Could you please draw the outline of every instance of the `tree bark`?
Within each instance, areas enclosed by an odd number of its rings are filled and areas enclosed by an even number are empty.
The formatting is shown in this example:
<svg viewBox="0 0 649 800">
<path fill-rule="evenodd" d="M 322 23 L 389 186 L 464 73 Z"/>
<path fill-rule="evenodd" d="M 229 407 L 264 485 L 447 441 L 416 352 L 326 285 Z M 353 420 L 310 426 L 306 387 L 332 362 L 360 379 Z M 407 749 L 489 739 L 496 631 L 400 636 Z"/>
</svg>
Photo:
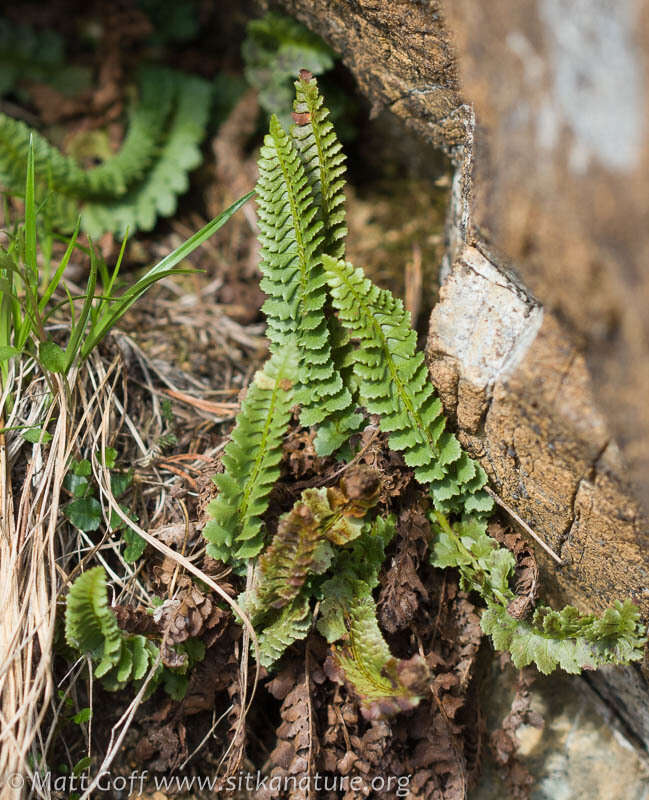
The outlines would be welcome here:
<svg viewBox="0 0 649 800">
<path fill-rule="evenodd" d="M 596 1 L 588 4 L 548 0 L 453 0 L 282 0 L 278 4 L 325 38 L 343 59 L 376 109 L 388 108 L 452 159 L 456 167 L 449 217 L 441 301 L 432 314 L 427 354 L 432 377 L 467 449 L 481 459 L 495 490 L 566 562 L 560 568 L 539 552 L 547 590 L 560 603 L 571 602 L 586 610 L 601 610 L 616 599 L 632 596 L 649 617 L 649 526 L 638 505 L 649 496 L 649 271 L 643 267 L 649 250 L 649 162 L 646 0 Z M 637 668 L 603 670 L 595 679 L 639 737 L 649 746 L 649 692 Z"/>
</svg>

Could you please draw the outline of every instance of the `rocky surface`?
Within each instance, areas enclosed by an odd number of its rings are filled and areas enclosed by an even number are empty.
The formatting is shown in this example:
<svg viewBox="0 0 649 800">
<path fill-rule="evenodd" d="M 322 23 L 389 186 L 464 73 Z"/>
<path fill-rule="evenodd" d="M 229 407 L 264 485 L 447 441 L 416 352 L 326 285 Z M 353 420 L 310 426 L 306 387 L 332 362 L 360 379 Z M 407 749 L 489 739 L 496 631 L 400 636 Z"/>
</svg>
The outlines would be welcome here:
<svg viewBox="0 0 649 800">
<path fill-rule="evenodd" d="M 649 796 L 649 762 L 646 755 L 611 718 L 607 707 L 585 681 L 579 677 L 556 674 L 548 677 L 538 677 L 529 691 L 531 710 L 545 721 L 542 728 L 526 723 L 517 729 L 516 738 L 520 746 L 518 753 L 519 764 L 531 774 L 531 800 L 647 800 Z M 515 692 L 516 672 L 511 668 L 503 674 L 496 669 L 486 692 L 489 724 L 492 729 L 501 724 L 509 712 Z M 504 781 L 502 769 L 497 769 L 488 756 L 478 784 L 469 794 L 469 800 L 500 800 L 511 795 Z"/>
</svg>

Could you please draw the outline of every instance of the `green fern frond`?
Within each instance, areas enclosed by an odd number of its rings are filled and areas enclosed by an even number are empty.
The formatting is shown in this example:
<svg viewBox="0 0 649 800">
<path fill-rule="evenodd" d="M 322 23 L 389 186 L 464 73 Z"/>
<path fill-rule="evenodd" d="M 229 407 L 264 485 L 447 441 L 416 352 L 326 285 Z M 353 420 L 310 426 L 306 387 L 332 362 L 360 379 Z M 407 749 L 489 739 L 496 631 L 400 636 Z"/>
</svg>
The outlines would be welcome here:
<svg viewBox="0 0 649 800">
<path fill-rule="evenodd" d="M 498 602 L 506 606 L 515 597 L 509 586 L 509 579 L 515 569 L 515 558 L 509 550 L 501 546 L 486 533 L 487 523 L 475 517 L 457 521 L 451 525 L 444 515 L 437 511 L 430 517 L 435 538 L 430 551 L 430 559 L 433 566 L 443 569 L 456 567 L 460 570 L 461 586 L 466 591 L 477 591 L 486 602 Z"/>
<path fill-rule="evenodd" d="M 105 572 L 103 567 L 96 567 L 80 575 L 71 586 L 66 602 L 65 621 L 65 635 L 68 645 L 89 656 L 96 663 L 95 676 L 101 679 L 106 689 L 117 690 L 133 680 L 140 680 L 157 656 L 157 647 L 140 635 L 126 635 L 119 629 L 116 618 L 109 606 Z"/>
<path fill-rule="evenodd" d="M 618 601 L 599 618 L 592 615 L 581 615 L 573 606 L 567 606 L 559 612 L 543 607 L 537 609 L 530 622 L 516 619 L 510 615 L 505 607 L 499 604 L 490 604 L 482 615 L 481 625 L 485 633 L 491 635 L 495 649 L 510 651 L 515 666 L 519 669 L 534 662 L 542 673 L 549 674 L 558 666 L 566 672 L 578 674 L 584 669 L 595 669 L 607 663 L 624 664 L 642 659 L 645 641 L 639 611 L 628 598 L 623 604 Z"/>
<path fill-rule="evenodd" d="M 510 551 L 498 545 L 486 532 L 486 523 L 472 519 L 459 521 L 451 525 L 441 513 L 435 512 L 432 517 L 435 540 L 431 549 L 431 563 L 440 568 L 457 567 L 460 572 L 461 584 L 464 589 L 477 591 L 488 605 L 481 618 L 482 630 L 491 636 L 495 649 L 510 651 L 515 666 L 520 668 L 534 662 L 542 673 L 549 673 L 558 665 L 567 672 L 578 673 L 584 668 L 596 668 L 606 663 L 626 663 L 641 658 L 645 639 L 640 620 L 639 610 L 628 600 L 623 604 L 618 601 L 599 618 L 594 615 L 582 615 L 571 605 L 557 612 L 545 606 L 537 608 L 530 621 L 518 620 L 509 614 L 508 605 L 516 598 L 508 583 L 516 564 Z"/>
<path fill-rule="evenodd" d="M 144 110 L 139 103 L 121 152 L 105 164 L 106 175 L 120 174 L 128 181 L 124 191 L 114 200 L 88 203 L 83 210 L 82 223 L 87 233 L 95 238 L 107 229 L 124 236 L 127 229 L 153 230 L 158 216 L 169 217 L 176 212 L 178 197 L 186 192 L 189 186 L 188 173 L 201 164 L 202 158 L 200 147 L 208 123 L 211 95 L 210 84 L 198 77 L 158 68 L 145 71 L 146 82 L 152 82 L 157 89 L 157 108 L 154 114 L 148 106 Z M 160 96 L 162 85 L 169 85 L 171 113 L 166 114 L 166 123 L 161 127 L 162 137 L 155 141 L 151 152 L 155 158 L 147 158 L 146 133 L 152 141 L 155 126 L 151 123 L 155 116 L 162 116 L 167 95 Z M 133 152 L 135 147 L 126 149 L 131 140 L 131 128 L 135 144 L 139 142 L 143 153 L 140 159 L 139 179 L 135 178 L 138 158 Z M 150 119 L 144 118 L 145 111 Z"/>
<path fill-rule="evenodd" d="M 352 406 L 352 398 L 332 358 L 330 330 L 323 310 L 326 299 L 325 278 L 321 263 L 322 222 L 316 219 L 317 210 L 306 175 L 295 145 L 280 125 L 276 117 L 271 117 L 269 133 L 260 152 L 257 190 L 262 260 L 260 266 L 263 276 L 260 286 L 269 296 L 263 307 L 268 319 L 267 335 L 275 352 L 290 337 L 296 337 L 300 360 L 298 375 L 300 384 L 296 399 L 302 407 L 301 421 L 304 426 L 320 423 L 332 414 L 348 409 Z"/>
<path fill-rule="evenodd" d="M 406 661 L 395 658 L 391 653 L 378 625 L 374 600 L 369 594 L 354 598 L 345 611 L 347 633 L 344 641 L 333 650 L 334 661 L 342 670 L 346 679 L 360 699 L 366 715 L 372 718 L 389 715 L 413 708 L 417 705 L 428 688 L 430 680 L 430 672 L 424 660 L 417 655 Z"/>
<path fill-rule="evenodd" d="M 140 70 L 138 102 L 131 107 L 127 137 L 120 151 L 101 165 L 89 170 L 82 169 L 74 159 L 63 154 L 43 137 L 22 122 L 0 113 L 0 181 L 8 192 L 19 195 L 23 193 L 30 138 L 33 142 L 38 197 L 43 200 L 47 199 L 46 212 L 54 224 L 63 229 L 72 229 L 81 207 L 83 229 L 95 238 L 107 230 L 123 235 L 127 228 L 151 230 L 158 215 L 171 215 L 176 209 L 176 196 L 187 189 L 187 172 L 199 164 L 201 159 L 198 147 L 206 129 L 211 93 L 211 86 L 202 79 L 159 67 L 151 67 Z"/>
<path fill-rule="evenodd" d="M 492 509 L 493 501 L 483 490 L 487 478 L 482 467 L 463 452 L 455 436 L 444 429 L 446 423 L 441 404 L 430 381 L 422 353 L 416 351 L 416 333 L 410 326 L 409 314 L 389 291 L 380 289 L 349 263 L 324 255 L 323 259 L 333 303 L 341 322 L 361 344 L 355 354 L 354 369 L 359 382 L 360 400 L 369 412 L 379 414 L 381 430 L 390 433 L 389 444 L 392 449 L 404 451 L 405 464 L 414 468 L 417 479 L 424 484 L 430 484 L 430 492 L 436 507 L 446 512 L 474 514 L 485 513 Z"/>
<path fill-rule="evenodd" d="M 268 12 L 262 18 L 248 22 L 246 38 L 242 46 L 242 54 L 245 64 L 245 75 L 248 83 L 258 89 L 260 105 L 270 114 L 276 113 L 287 129 L 291 121 L 290 111 L 292 91 L 291 83 L 298 71 L 304 68 L 315 74 L 320 74 L 333 66 L 335 55 L 325 42 L 295 19 L 275 12 Z"/>
<path fill-rule="evenodd" d="M 259 664 L 267 668 L 273 665 L 290 645 L 306 637 L 312 625 L 312 614 L 308 596 L 301 595 L 284 607 L 274 621 L 263 629 L 258 635 L 259 649 Z"/>
<path fill-rule="evenodd" d="M 324 238 L 323 251 L 334 258 L 343 258 L 345 247 L 344 240 L 347 233 L 344 204 L 345 164 L 346 158 L 329 117 L 330 112 L 324 105 L 324 99 L 318 90 L 317 80 L 304 69 L 295 83 L 294 119 L 296 123 L 290 130 L 300 155 L 318 212 L 317 217 L 322 222 Z"/>
<path fill-rule="evenodd" d="M 346 171 L 345 162 L 346 158 L 329 117 L 329 111 L 324 105 L 324 100 L 318 89 L 317 81 L 307 70 L 301 70 L 299 79 L 295 82 L 296 94 L 293 117 L 297 122 L 290 130 L 304 168 L 317 210 L 316 219 L 322 222 L 323 243 L 322 251 L 339 259 L 344 255 L 344 241 L 347 231 L 345 216 L 344 176 Z M 355 411 L 354 392 L 352 388 L 350 363 L 350 337 L 333 315 L 327 315 L 333 362 L 343 381 L 343 385 L 349 389 L 353 400 L 344 408 L 336 410 L 320 423 L 314 445 L 318 454 L 322 456 L 329 455 L 339 447 L 359 428 L 363 421 L 363 416 Z"/>
<path fill-rule="evenodd" d="M 332 576 L 322 583 L 320 590 L 321 599 L 317 624 L 318 630 L 330 644 L 344 637 L 346 631 L 345 616 L 345 608 L 357 599 L 365 596 L 370 597 L 373 589 L 379 584 L 379 574 L 385 559 L 385 550 L 396 533 L 395 518 L 391 515 L 385 519 L 378 517 L 370 524 L 366 524 L 360 537 L 339 550 L 329 572 Z"/>
<path fill-rule="evenodd" d="M 267 508 L 270 490 L 279 476 L 282 438 L 287 428 L 294 399 L 292 382 L 295 373 L 297 357 L 294 345 L 288 340 L 281 351 L 276 354 L 255 377 L 237 417 L 237 423 L 223 456 L 225 472 L 213 478 L 221 493 L 209 504 L 208 511 L 212 519 L 202 532 L 209 543 L 207 549 L 210 555 L 227 563 L 235 563 L 259 555 L 264 542 L 261 517 Z"/>
</svg>

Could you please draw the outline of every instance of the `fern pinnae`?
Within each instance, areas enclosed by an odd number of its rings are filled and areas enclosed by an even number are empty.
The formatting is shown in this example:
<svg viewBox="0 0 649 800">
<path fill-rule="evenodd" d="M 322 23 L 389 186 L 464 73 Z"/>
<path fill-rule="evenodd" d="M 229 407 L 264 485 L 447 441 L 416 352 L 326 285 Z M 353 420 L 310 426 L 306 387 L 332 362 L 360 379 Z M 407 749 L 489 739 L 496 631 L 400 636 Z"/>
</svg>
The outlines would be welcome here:
<svg viewBox="0 0 649 800">
<path fill-rule="evenodd" d="M 345 198 L 343 190 L 346 158 L 329 117 L 329 109 L 324 106 L 324 100 L 318 89 L 317 80 L 306 70 L 302 70 L 295 84 L 296 94 L 293 117 L 296 123 L 290 132 L 297 146 L 314 198 L 319 217 L 322 221 L 324 234 L 324 252 L 335 258 L 343 258 L 345 246 L 344 241 L 347 231 L 344 206 Z"/>
<path fill-rule="evenodd" d="M 261 269 L 264 276 L 260 288 L 270 295 L 263 308 L 268 318 L 268 335 L 274 350 L 282 346 L 287 337 L 294 336 L 299 347 L 300 363 L 298 374 L 301 386 L 296 397 L 302 406 L 301 421 L 306 427 L 321 422 L 330 414 L 348 407 L 351 402 L 351 396 L 333 362 L 329 329 L 323 309 L 326 301 L 325 278 L 321 263 L 322 222 L 316 219 L 317 212 L 305 171 L 293 141 L 273 115 L 259 160 L 259 178 L 257 186 L 260 236 L 262 254 Z"/>
<path fill-rule="evenodd" d="M 282 439 L 288 425 L 291 408 L 294 402 L 292 381 L 297 359 L 295 345 L 288 340 L 280 353 L 275 354 L 255 378 L 242 405 L 231 439 L 225 449 L 223 460 L 225 472 L 213 478 L 221 492 L 208 508 L 211 519 L 202 532 L 208 542 L 208 554 L 225 562 L 239 561 L 257 556 L 264 544 L 261 516 L 267 508 L 269 491 L 278 478 Z"/>
<path fill-rule="evenodd" d="M 401 301 L 395 298 L 386 290 L 380 289 L 349 263 L 324 255 L 323 259 L 333 303 L 340 321 L 361 344 L 355 354 L 354 368 L 359 384 L 361 401 L 369 412 L 379 414 L 381 429 L 390 434 L 389 443 L 391 448 L 404 451 L 405 464 L 414 468 L 417 479 L 424 484 L 428 484 L 436 507 L 446 511 L 480 513 L 491 510 L 494 501 L 482 490 L 486 482 L 486 476 L 480 465 L 464 454 L 455 436 L 444 429 L 445 421 L 440 400 L 435 394 L 421 353 L 416 351 L 416 333 L 410 326 L 410 318 Z"/>
</svg>

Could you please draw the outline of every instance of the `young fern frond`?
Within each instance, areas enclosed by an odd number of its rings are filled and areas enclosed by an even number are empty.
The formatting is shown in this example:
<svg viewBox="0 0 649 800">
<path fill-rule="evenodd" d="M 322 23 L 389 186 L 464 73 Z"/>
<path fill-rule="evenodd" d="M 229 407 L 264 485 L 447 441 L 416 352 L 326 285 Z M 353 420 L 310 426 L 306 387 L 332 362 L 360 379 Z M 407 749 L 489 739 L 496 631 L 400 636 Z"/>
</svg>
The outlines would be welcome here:
<svg viewBox="0 0 649 800">
<path fill-rule="evenodd" d="M 291 131 L 306 173 L 318 212 L 316 217 L 322 222 L 324 238 L 323 251 L 334 258 L 343 258 L 347 231 L 344 206 L 345 164 L 346 158 L 329 117 L 329 109 L 324 106 L 324 100 L 318 89 L 317 80 L 304 69 L 295 83 L 296 93 L 293 118 L 296 122 Z"/>
<path fill-rule="evenodd" d="M 296 94 L 293 117 L 297 124 L 292 126 L 291 133 L 305 170 L 317 211 L 316 218 L 322 222 L 323 252 L 338 259 L 343 257 L 346 237 L 344 181 L 346 158 L 329 117 L 329 111 L 324 105 L 324 100 L 318 89 L 317 81 L 307 70 L 301 70 L 299 79 L 295 82 Z M 314 444 L 318 455 L 328 455 L 338 448 L 362 425 L 363 416 L 356 412 L 355 393 L 352 386 L 349 354 L 351 350 L 349 339 L 333 315 L 328 315 L 328 320 L 333 362 L 351 396 L 351 402 L 344 408 L 334 411 L 319 426 Z"/>
<path fill-rule="evenodd" d="M 455 567 L 459 569 L 462 588 L 479 592 L 488 607 L 480 618 L 483 631 L 491 636 L 495 649 L 509 651 L 516 667 L 521 668 L 534 662 L 541 672 L 548 674 L 557 666 L 570 673 L 579 673 L 585 668 L 594 669 L 606 663 L 627 663 L 641 658 L 645 641 L 640 622 L 640 612 L 629 599 L 622 604 L 618 601 L 599 618 L 592 614 L 582 615 L 571 605 L 557 612 L 546 606 L 537 607 L 530 621 L 517 619 L 509 613 L 508 606 L 516 598 L 508 583 L 516 564 L 510 551 L 498 545 L 486 532 L 486 524 L 474 519 L 457 522 L 451 525 L 441 513 L 435 512 L 431 519 L 436 535 L 431 551 L 431 564 L 441 568 Z"/>
<path fill-rule="evenodd" d="M 270 296 L 262 308 L 268 317 L 267 335 L 275 352 L 290 337 L 296 337 L 300 356 L 298 375 L 300 386 L 296 398 L 302 407 L 301 422 L 305 427 L 322 422 L 329 414 L 350 407 L 351 396 L 332 360 L 330 333 L 323 309 L 326 300 L 325 279 L 321 264 L 322 222 L 316 219 L 317 211 L 303 166 L 293 141 L 281 127 L 276 117 L 271 117 L 269 134 L 265 138 L 259 161 L 259 177 L 257 188 L 262 259 L 260 266 L 264 277 L 260 286 Z"/>
<path fill-rule="evenodd" d="M 209 542 L 207 550 L 210 555 L 225 562 L 242 561 L 257 556 L 264 546 L 264 539 L 261 517 L 267 508 L 269 491 L 279 477 L 282 440 L 287 428 L 294 400 L 293 381 L 297 359 L 294 343 L 286 341 L 282 349 L 268 361 L 263 370 L 257 373 L 239 412 L 235 429 L 223 455 L 225 472 L 214 477 L 220 494 L 207 507 L 212 518 L 202 533 Z"/>
<path fill-rule="evenodd" d="M 379 414 L 381 430 L 390 433 L 389 444 L 392 449 L 404 451 L 405 464 L 414 468 L 417 481 L 429 485 L 435 507 L 446 512 L 470 514 L 485 513 L 492 509 L 493 501 L 483 489 L 488 479 L 482 467 L 463 452 L 455 436 L 444 429 L 446 421 L 439 398 L 435 394 L 422 354 L 416 350 L 416 333 L 410 326 L 409 314 L 389 291 L 380 289 L 349 263 L 324 255 L 323 261 L 334 307 L 342 324 L 348 328 L 352 337 L 359 340 L 359 347 L 354 356 L 354 371 L 359 383 L 360 400 L 369 412 Z"/>
<path fill-rule="evenodd" d="M 67 598 L 65 616 L 65 635 L 68 645 L 89 656 L 96 662 L 95 677 L 101 678 L 106 689 L 117 690 L 132 680 L 140 680 L 157 656 L 157 648 L 142 635 L 126 635 L 119 629 L 116 618 L 109 606 L 105 572 L 103 567 L 96 567 L 80 575 L 73 584 Z"/>
</svg>

